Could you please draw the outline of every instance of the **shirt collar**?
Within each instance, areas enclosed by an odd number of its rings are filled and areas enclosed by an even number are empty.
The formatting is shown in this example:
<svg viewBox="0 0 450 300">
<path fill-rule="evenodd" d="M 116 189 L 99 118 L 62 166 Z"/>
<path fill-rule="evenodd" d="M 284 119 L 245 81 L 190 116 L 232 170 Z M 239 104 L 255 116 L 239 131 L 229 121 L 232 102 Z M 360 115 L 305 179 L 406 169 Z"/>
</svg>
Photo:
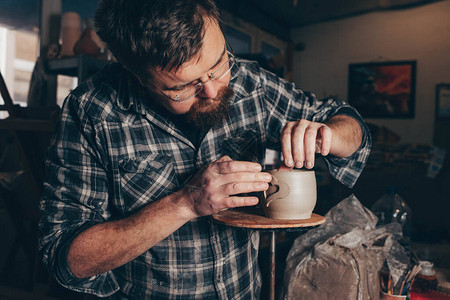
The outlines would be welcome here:
<svg viewBox="0 0 450 300">
<path fill-rule="evenodd" d="M 231 75 L 230 82 L 229 86 L 233 89 L 234 95 L 233 99 L 233 103 L 237 103 L 246 98 L 250 96 L 254 93 L 261 88 L 260 78 L 255 78 L 255 76 L 251 76 L 249 72 L 245 69 L 247 64 L 246 61 L 236 57 L 236 62 L 231 70 Z"/>
<path fill-rule="evenodd" d="M 131 73 L 122 67 L 122 69 L 119 75 L 118 90 L 115 102 L 119 109 L 123 111 L 139 114 L 143 116 L 149 121 L 162 129 L 193 147 L 191 142 L 181 134 L 181 130 L 177 129 L 173 121 L 169 118 L 165 117 L 165 114 L 158 113 L 158 109 L 154 108 L 151 102 L 152 101 L 151 97 L 144 87 L 140 84 L 138 79 Z"/>
<path fill-rule="evenodd" d="M 144 87 L 143 88 L 136 77 L 124 68 L 122 67 L 119 77 L 119 84 L 117 96 L 115 101 L 117 105 L 121 110 L 126 111 L 132 110 L 139 114 L 145 114 L 146 112 L 143 103 L 144 99 L 149 97 Z"/>
</svg>

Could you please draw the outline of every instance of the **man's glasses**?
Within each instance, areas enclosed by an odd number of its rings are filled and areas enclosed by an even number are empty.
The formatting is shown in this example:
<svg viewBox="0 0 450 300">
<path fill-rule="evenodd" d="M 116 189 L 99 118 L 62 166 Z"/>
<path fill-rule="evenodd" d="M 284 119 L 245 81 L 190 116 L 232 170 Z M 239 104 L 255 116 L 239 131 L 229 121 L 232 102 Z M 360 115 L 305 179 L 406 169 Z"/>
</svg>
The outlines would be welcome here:
<svg viewBox="0 0 450 300">
<path fill-rule="evenodd" d="M 199 94 L 203 89 L 204 85 L 210 81 L 220 82 L 231 70 L 235 63 L 235 58 L 232 51 L 227 51 L 228 59 L 223 63 L 213 72 L 208 75 L 209 79 L 204 82 L 197 83 L 192 86 L 187 87 L 187 89 L 182 92 L 174 97 L 169 96 L 161 91 L 160 92 L 168 98 L 173 101 L 179 102 L 183 102 L 191 99 Z M 229 46 L 227 42 L 228 48 Z"/>
</svg>

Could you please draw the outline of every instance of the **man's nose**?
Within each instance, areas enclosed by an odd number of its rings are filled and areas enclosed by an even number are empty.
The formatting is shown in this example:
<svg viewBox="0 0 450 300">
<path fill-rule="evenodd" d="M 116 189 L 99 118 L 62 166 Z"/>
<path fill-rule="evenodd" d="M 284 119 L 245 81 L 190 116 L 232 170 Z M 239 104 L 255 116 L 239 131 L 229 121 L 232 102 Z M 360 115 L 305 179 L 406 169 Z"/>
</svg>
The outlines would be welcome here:
<svg viewBox="0 0 450 300">
<path fill-rule="evenodd" d="M 217 95 L 220 88 L 220 84 L 217 82 L 212 80 L 208 80 L 203 86 L 203 87 L 202 91 L 198 94 L 199 97 L 204 98 L 209 98 L 213 99 L 216 98 Z"/>
</svg>

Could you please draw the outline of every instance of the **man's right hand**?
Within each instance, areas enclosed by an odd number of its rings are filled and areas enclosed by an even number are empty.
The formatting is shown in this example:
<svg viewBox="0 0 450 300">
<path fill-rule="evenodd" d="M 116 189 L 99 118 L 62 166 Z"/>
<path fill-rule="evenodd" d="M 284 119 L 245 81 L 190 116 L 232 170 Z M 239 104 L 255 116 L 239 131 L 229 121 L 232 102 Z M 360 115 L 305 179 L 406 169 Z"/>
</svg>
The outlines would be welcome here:
<svg viewBox="0 0 450 300">
<path fill-rule="evenodd" d="M 264 191 L 268 189 L 268 183 L 272 178 L 270 174 L 261 172 L 262 167 L 258 163 L 243 161 L 233 161 L 229 156 L 224 156 L 199 171 L 186 185 L 181 191 L 188 200 L 190 208 L 196 217 L 214 214 L 224 209 L 243 206 L 250 206 L 258 204 L 258 198 L 253 196 L 239 195 L 247 193 Z"/>
<path fill-rule="evenodd" d="M 256 205 L 258 201 L 258 197 L 236 196 L 240 194 L 267 190 L 271 178 L 270 174 L 261 172 L 261 166 L 257 163 L 238 161 L 233 161 L 230 157 L 224 156 L 201 170 L 191 179 L 187 185 L 178 191 L 148 205 L 136 213 L 123 219 L 105 222 L 93 226 L 82 232 L 73 240 L 68 253 L 68 262 L 72 273 L 79 278 L 85 278 L 114 269 L 128 262 L 149 249 L 171 234 L 190 220 L 197 217 L 216 213 L 225 208 Z"/>
</svg>

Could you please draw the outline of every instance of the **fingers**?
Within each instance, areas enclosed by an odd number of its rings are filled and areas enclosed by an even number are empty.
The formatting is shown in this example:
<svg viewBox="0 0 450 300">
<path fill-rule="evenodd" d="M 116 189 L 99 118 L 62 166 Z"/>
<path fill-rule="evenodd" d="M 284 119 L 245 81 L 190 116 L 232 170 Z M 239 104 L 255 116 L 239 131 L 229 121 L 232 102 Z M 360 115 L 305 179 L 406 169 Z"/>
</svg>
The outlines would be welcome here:
<svg viewBox="0 0 450 300">
<path fill-rule="evenodd" d="M 303 143 L 304 143 L 305 161 L 305 167 L 309 169 L 313 168 L 315 161 L 315 154 L 317 135 L 317 126 L 308 126 L 306 130 L 305 131 Z"/>
<path fill-rule="evenodd" d="M 290 168 L 294 167 L 295 165 L 292 154 L 292 135 L 293 127 L 296 126 L 295 122 L 288 122 L 282 131 L 281 136 L 282 154 L 283 156 L 285 165 Z"/>
<path fill-rule="evenodd" d="M 227 155 L 225 155 L 216 160 L 216 162 L 232 161 L 232 159 Z"/>
<path fill-rule="evenodd" d="M 331 129 L 327 126 L 323 126 L 320 130 L 321 130 L 320 135 L 321 133 L 321 142 L 320 153 L 324 156 L 328 155 L 330 151 L 332 139 L 332 133 Z"/>
<path fill-rule="evenodd" d="M 307 154 L 307 150 L 305 142 L 305 135 L 306 135 L 309 123 L 302 119 L 298 124 L 298 125 L 293 127 L 292 136 L 292 150 L 294 162 L 296 168 L 302 168 L 306 159 Z"/>
<path fill-rule="evenodd" d="M 224 185 L 241 183 L 250 184 L 250 183 L 257 184 L 264 184 L 262 187 L 249 187 L 253 190 L 241 189 L 243 190 L 238 189 L 228 192 L 227 190 L 224 194 L 228 195 L 255 191 L 259 191 L 266 186 L 266 183 L 270 182 L 272 178 L 269 173 L 261 172 L 262 168 L 260 164 L 246 161 L 233 161 L 227 156 L 221 158 L 209 165 L 207 169 L 203 174 L 203 185 L 207 186 L 213 190 L 218 188 Z"/>
<path fill-rule="evenodd" d="M 190 183 L 198 187 L 198 188 L 188 193 L 192 206 L 193 212 L 198 216 L 213 214 L 225 208 L 241 206 L 255 205 L 259 200 L 255 197 L 250 197 L 242 194 L 265 191 L 269 187 L 268 183 L 273 179 L 269 173 L 261 172 L 262 166 L 257 163 L 242 161 L 233 161 L 229 156 L 224 156 L 207 166 L 204 170 L 200 170 L 198 176 L 192 179 Z"/>
<path fill-rule="evenodd" d="M 267 182 L 231 182 L 221 186 L 220 189 L 222 190 L 221 194 L 229 196 L 232 195 L 236 195 L 254 192 L 259 192 L 267 190 L 269 186 Z"/>
<path fill-rule="evenodd" d="M 281 134 L 281 140 L 282 152 L 286 167 L 290 168 L 294 167 L 299 168 L 305 167 L 309 169 L 313 168 L 315 161 L 315 153 L 320 153 L 323 155 L 328 155 L 331 147 L 332 133 L 330 128 L 324 124 L 305 120 L 296 121 L 287 123 Z"/>
<path fill-rule="evenodd" d="M 231 182 L 221 186 L 215 190 L 214 195 L 212 193 L 208 199 L 209 199 L 207 207 L 211 208 L 212 210 L 205 214 L 211 214 L 216 213 L 224 209 L 245 206 L 250 206 L 255 205 L 259 202 L 259 198 L 246 195 L 246 193 L 261 192 L 267 190 L 269 186 L 267 182 Z"/>
<path fill-rule="evenodd" d="M 218 207 L 214 207 L 214 213 L 217 213 L 225 209 L 232 208 L 257 205 L 259 201 L 260 200 L 256 197 L 242 196 L 244 197 L 236 196 L 231 196 L 233 197 L 224 198 L 223 201 L 219 202 L 217 206 Z"/>
<path fill-rule="evenodd" d="M 229 174 L 239 172 L 259 172 L 262 170 L 262 166 L 257 163 L 245 161 L 236 161 L 232 160 L 229 156 L 223 156 L 210 165 L 210 169 L 215 172 L 219 174 Z"/>
<path fill-rule="evenodd" d="M 269 182 L 272 180 L 272 176 L 268 173 L 264 172 L 239 172 L 237 173 L 227 174 L 222 176 L 220 180 L 224 183 L 233 182 Z"/>
<path fill-rule="evenodd" d="M 227 198 L 238 195 L 255 192 L 261 192 L 267 190 L 269 186 L 269 182 L 272 180 L 272 176 L 268 173 L 250 173 L 242 172 L 238 173 L 223 175 L 220 179 L 221 185 L 216 187 L 214 191 L 210 191 L 216 194 L 218 199 L 223 198 Z"/>
<path fill-rule="evenodd" d="M 239 197 L 236 196 L 232 197 L 228 197 L 224 203 L 225 207 L 223 208 L 230 208 L 246 206 L 252 206 L 258 204 L 259 200 L 257 197 Z"/>
<path fill-rule="evenodd" d="M 291 171 L 292 169 L 292 167 L 288 167 L 284 165 L 280 165 L 278 169 L 280 171 Z"/>
</svg>

